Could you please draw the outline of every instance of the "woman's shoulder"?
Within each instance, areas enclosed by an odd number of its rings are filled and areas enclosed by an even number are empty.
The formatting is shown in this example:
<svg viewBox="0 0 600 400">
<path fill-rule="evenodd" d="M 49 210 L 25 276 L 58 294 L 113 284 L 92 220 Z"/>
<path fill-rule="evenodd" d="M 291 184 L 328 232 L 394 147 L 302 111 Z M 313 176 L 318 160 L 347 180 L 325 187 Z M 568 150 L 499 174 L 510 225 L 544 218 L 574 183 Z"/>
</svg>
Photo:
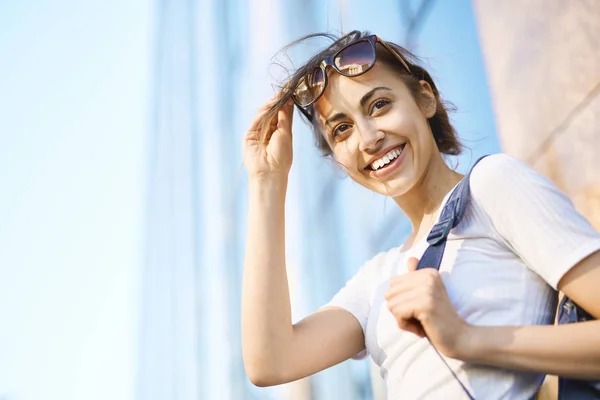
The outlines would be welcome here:
<svg viewBox="0 0 600 400">
<path fill-rule="evenodd" d="M 536 172 L 524 162 L 514 157 L 504 153 L 498 153 L 484 157 L 473 169 L 471 176 L 471 182 L 479 183 L 479 181 L 484 180 L 487 182 L 492 179 L 508 180 L 512 174 L 518 173 L 519 174 Z"/>
<path fill-rule="evenodd" d="M 556 187 L 551 182 L 551 181 L 536 171 L 522 160 L 503 153 L 499 153 L 488 156 L 483 159 L 473 168 L 470 179 L 470 184 L 472 195 L 477 198 L 485 202 L 491 201 L 494 202 L 506 200 L 506 197 L 519 197 L 523 198 L 534 194 L 538 189 L 557 191 Z"/>
<path fill-rule="evenodd" d="M 568 270 L 585 256 L 589 255 L 589 249 L 596 250 L 600 242 L 600 235 L 591 225 L 575 208 L 569 197 L 553 184 L 551 180 L 539 173 L 522 161 L 504 154 L 498 154 L 483 159 L 473 170 L 470 181 L 472 210 L 483 210 L 478 215 L 484 216 L 494 230 L 527 265 L 555 289 L 559 280 Z"/>
</svg>

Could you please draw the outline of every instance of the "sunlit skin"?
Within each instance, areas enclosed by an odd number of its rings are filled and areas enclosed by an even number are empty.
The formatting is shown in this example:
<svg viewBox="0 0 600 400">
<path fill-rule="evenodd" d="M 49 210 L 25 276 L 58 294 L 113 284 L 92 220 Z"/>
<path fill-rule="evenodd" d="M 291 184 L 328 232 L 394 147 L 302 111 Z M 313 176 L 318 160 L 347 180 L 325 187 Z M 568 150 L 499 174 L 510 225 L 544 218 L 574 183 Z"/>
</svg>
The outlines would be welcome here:
<svg viewBox="0 0 600 400">
<path fill-rule="evenodd" d="M 463 177 L 446 165 L 437 147 L 427 120 L 436 113 L 435 98 L 428 83 L 421 80 L 421 89 L 425 99 L 419 105 L 403 81 L 398 78 L 397 73 L 382 64 L 376 64 L 371 70 L 360 76 L 348 78 L 334 72 L 329 75 L 328 84 L 324 93 L 314 106 L 322 132 L 330 145 L 335 159 L 346 171 L 353 180 L 367 188 L 386 196 L 392 197 L 408 216 L 413 226 L 414 236 L 419 236 L 427 230 L 435 219 L 434 214 L 446 193 Z M 392 167 L 388 166 L 380 171 L 374 171 L 369 168 L 369 162 L 381 152 L 405 143 L 403 153 Z"/>
</svg>

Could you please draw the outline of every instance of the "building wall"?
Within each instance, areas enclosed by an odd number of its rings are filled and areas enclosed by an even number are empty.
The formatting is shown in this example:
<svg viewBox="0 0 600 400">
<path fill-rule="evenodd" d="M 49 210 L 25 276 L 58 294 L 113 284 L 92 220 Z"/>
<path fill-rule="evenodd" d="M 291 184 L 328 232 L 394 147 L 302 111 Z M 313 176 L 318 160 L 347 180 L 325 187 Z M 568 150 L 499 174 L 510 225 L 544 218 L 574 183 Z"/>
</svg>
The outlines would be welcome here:
<svg viewBox="0 0 600 400">
<path fill-rule="evenodd" d="M 575 206 L 596 228 L 600 230 L 600 157 L 596 156 L 600 149 L 600 38 L 600 3 L 596 1 L 538 0 L 518 1 L 511 1 L 473 0 L 486 67 L 499 138 L 503 151 L 523 160 L 548 177 L 573 200 Z M 540 391 L 539 399 L 556 399 L 556 377 L 550 377 Z"/>
<path fill-rule="evenodd" d="M 518 10 L 514 1 L 473 0 L 497 124 L 498 133 L 503 151 L 522 159 L 553 180 L 574 202 L 578 210 L 584 214 L 596 228 L 600 230 L 600 158 L 596 157 L 600 147 L 600 29 L 600 4 L 596 1 L 536 0 L 518 1 Z"/>
</svg>

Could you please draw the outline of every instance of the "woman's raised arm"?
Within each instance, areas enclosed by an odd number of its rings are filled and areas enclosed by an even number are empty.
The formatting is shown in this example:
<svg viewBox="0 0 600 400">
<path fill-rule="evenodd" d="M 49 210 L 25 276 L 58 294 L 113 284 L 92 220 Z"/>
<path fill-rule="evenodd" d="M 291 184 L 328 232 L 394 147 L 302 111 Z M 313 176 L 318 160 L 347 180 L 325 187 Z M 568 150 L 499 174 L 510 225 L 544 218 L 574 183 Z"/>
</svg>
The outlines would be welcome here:
<svg viewBox="0 0 600 400">
<path fill-rule="evenodd" d="M 249 210 L 242 299 L 242 341 L 244 364 L 249 378 L 255 385 L 262 386 L 276 385 L 305 377 L 354 356 L 364 348 L 364 339 L 361 324 L 347 311 L 333 307 L 325 308 L 294 325 L 292 324 L 289 292 L 285 260 L 285 200 L 288 176 L 292 161 L 292 138 L 291 134 L 293 103 L 289 102 L 268 122 L 269 128 L 264 139 L 261 135 L 261 124 L 265 123 L 265 114 L 272 103 L 262 108 L 244 139 L 244 162 L 249 174 Z"/>
</svg>

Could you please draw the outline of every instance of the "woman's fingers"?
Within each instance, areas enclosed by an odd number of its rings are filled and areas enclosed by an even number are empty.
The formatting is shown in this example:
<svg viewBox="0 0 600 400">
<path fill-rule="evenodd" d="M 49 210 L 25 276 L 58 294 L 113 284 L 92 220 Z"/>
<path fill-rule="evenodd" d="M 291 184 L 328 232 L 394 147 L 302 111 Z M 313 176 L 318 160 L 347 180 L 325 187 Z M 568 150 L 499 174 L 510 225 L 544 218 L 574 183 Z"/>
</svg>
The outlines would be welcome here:
<svg viewBox="0 0 600 400">
<path fill-rule="evenodd" d="M 281 92 L 263 105 L 257 113 L 244 137 L 244 162 L 249 174 L 282 173 L 289 173 L 293 157 L 291 129 L 292 131 L 292 124 L 293 102 L 288 102 L 275 112 L 275 107 L 281 104 Z"/>
<path fill-rule="evenodd" d="M 258 109 L 257 113 L 251 123 L 248 130 L 246 135 L 246 139 L 254 140 L 258 139 L 258 136 L 264 123 L 264 119 L 270 108 L 275 104 L 279 97 L 275 96 L 265 103 Z M 277 121 L 275 117 L 269 121 L 270 128 L 277 127 Z"/>
<path fill-rule="evenodd" d="M 287 103 L 279 110 L 277 117 L 277 127 L 287 133 L 291 134 L 292 130 L 293 112 L 293 108 L 294 104 L 292 99 L 289 99 Z"/>
<path fill-rule="evenodd" d="M 416 290 L 415 292 L 405 293 L 395 297 L 386 305 L 396 320 L 397 324 L 399 328 L 410 332 L 422 337 L 425 335 L 422 325 L 418 317 L 422 317 L 422 310 L 424 307 L 422 306 L 423 298 Z"/>
<path fill-rule="evenodd" d="M 468 325 L 459 315 L 452 304 L 438 270 L 426 268 L 421 270 L 410 272 L 390 279 L 390 289 L 385 293 L 386 305 L 394 317 L 399 328 L 416 334 L 422 337 L 426 334 L 433 344 L 444 354 L 450 356 L 455 353 L 458 340 Z"/>
<path fill-rule="evenodd" d="M 385 298 L 387 302 L 387 307 L 394 316 L 400 329 L 406 330 L 422 337 L 425 335 L 421 320 L 428 320 L 434 311 L 436 301 L 439 294 L 441 280 L 438 271 L 431 269 L 426 269 L 414 272 L 414 268 L 419 260 L 409 260 L 409 267 L 413 272 L 394 277 L 390 281 L 390 288 L 385 294 Z"/>
<path fill-rule="evenodd" d="M 412 333 L 422 338 L 426 336 L 426 334 L 420 321 L 414 318 L 406 320 L 401 320 L 397 321 L 399 328 Z"/>
<path fill-rule="evenodd" d="M 386 297 L 396 292 L 407 291 L 418 287 L 437 286 L 441 281 L 438 271 L 432 268 L 427 268 L 412 272 L 395 276 L 389 280 L 389 284 L 390 288 L 387 293 Z"/>
</svg>

